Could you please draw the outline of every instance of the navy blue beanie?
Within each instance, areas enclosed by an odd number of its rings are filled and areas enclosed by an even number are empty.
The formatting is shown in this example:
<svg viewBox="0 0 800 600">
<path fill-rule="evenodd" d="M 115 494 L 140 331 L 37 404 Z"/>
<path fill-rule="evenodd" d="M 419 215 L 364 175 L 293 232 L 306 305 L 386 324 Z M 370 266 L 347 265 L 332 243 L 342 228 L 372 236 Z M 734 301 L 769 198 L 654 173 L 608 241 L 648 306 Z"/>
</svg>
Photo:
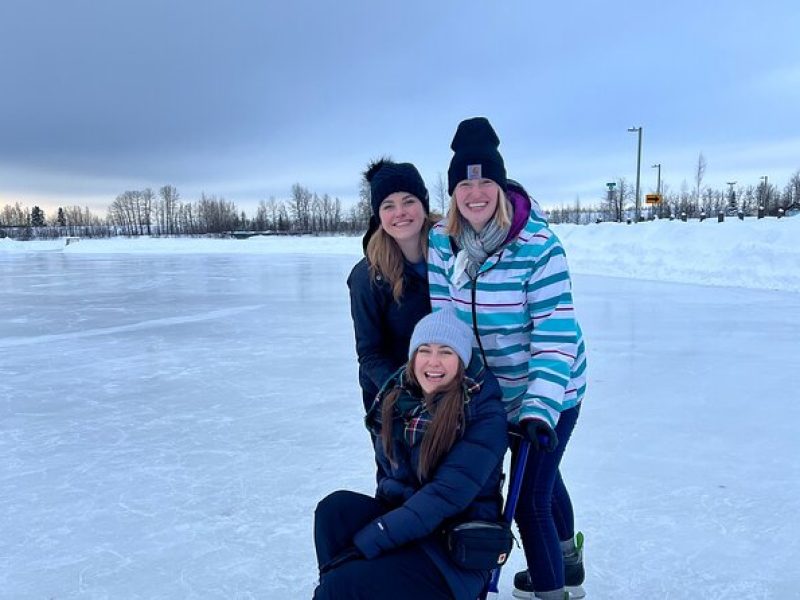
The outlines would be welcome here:
<svg viewBox="0 0 800 600">
<path fill-rule="evenodd" d="M 457 184 L 466 179 L 491 179 L 506 192 L 507 188 L 506 172 L 503 159 L 498 150 L 499 138 L 486 117 L 476 117 L 462 121 L 459 125 L 451 143 L 451 148 L 454 152 L 448 171 L 448 192 L 451 196 Z"/>
</svg>

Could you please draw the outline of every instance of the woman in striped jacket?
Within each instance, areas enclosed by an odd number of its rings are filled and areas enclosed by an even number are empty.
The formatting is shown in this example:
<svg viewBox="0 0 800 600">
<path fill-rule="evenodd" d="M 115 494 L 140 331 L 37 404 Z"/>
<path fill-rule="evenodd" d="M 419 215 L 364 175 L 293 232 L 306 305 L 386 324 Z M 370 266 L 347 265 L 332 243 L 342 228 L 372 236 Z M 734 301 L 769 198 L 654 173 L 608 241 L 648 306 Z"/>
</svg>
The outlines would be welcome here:
<svg viewBox="0 0 800 600">
<path fill-rule="evenodd" d="M 574 314 L 570 277 L 563 248 L 536 205 L 519 184 L 507 179 L 496 133 L 486 118 L 480 117 L 460 122 L 451 146 L 454 152 L 448 173 L 451 202 L 448 218 L 435 226 L 430 233 L 428 276 L 433 310 L 452 304 L 461 318 L 472 326 L 478 351 L 501 384 L 509 425 L 530 440 L 532 451 L 528 461 L 516 517 L 529 569 L 516 575 L 514 596 L 521 598 L 559 599 L 583 596 L 582 535 L 575 539 L 572 505 L 558 468 L 577 418 L 585 389 L 585 356 L 582 332 Z"/>
</svg>

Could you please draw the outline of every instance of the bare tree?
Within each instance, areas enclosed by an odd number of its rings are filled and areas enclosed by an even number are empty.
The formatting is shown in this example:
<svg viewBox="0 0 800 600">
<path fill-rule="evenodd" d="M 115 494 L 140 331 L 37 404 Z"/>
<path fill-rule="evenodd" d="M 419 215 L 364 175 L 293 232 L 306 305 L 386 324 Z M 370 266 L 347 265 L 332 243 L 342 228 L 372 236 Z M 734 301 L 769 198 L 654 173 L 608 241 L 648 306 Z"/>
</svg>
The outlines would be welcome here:
<svg viewBox="0 0 800 600">
<path fill-rule="evenodd" d="M 6 204 L 0 214 L 0 225 L 11 227 L 27 226 L 28 216 L 27 209 L 22 206 L 18 201 L 13 206 Z"/>
<path fill-rule="evenodd" d="M 314 193 L 310 205 L 310 230 L 315 233 L 323 230 L 324 225 L 323 224 L 324 219 L 322 202 L 318 194 Z"/>
<path fill-rule="evenodd" d="M 447 186 L 441 172 L 437 173 L 437 180 L 434 189 L 434 196 L 437 203 L 436 207 L 439 213 L 443 217 L 446 213 L 450 200 L 447 191 Z"/>
<path fill-rule="evenodd" d="M 164 185 L 159 190 L 159 194 L 163 208 L 163 214 L 165 230 L 168 235 L 174 234 L 176 227 L 176 219 L 177 207 L 180 196 L 176 188 L 171 185 Z"/>
<path fill-rule="evenodd" d="M 141 206 L 142 223 L 146 230 L 147 235 L 150 236 L 152 233 L 151 224 L 152 226 L 152 214 L 153 202 L 155 195 L 151 188 L 145 188 L 141 193 Z"/>
<path fill-rule="evenodd" d="M 121 229 L 123 235 L 135 235 L 137 232 L 135 218 L 135 211 L 133 205 L 133 199 L 132 192 L 124 192 L 116 197 L 108 209 L 108 221 L 115 226 Z M 75 223 L 75 215 L 67 207 L 66 212 L 67 221 L 72 227 Z"/>
<path fill-rule="evenodd" d="M 332 213 L 332 230 L 337 232 L 341 231 L 342 225 L 342 209 L 341 200 L 337 197 L 333 200 Z"/>
<path fill-rule="evenodd" d="M 619 222 L 623 221 L 625 217 L 625 204 L 628 200 L 631 194 L 629 187 L 625 178 L 618 178 L 615 187 L 611 192 L 607 201 L 607 208 L 606 212 L 608 220 Z"/>
<path fill-rule="evenodd" d="M 293 217 L 295 228 L 301 231 L 306 232 L 310 230 L 311 220 L 311 210 L 312 194 L 309 190 L 298 183 L 292 185 L 291 197 L 289 201 L 291 216 Z"/>
<path fill-rule="evenodd" d="M 702 152 L 699 153 L 696 169 L 695 172 L 695 176 L 696 190 L 695 199 L 698 204 L 701 197 L 700 190 L 705 173 L 707 164 L 706 160 Z"/>
<path fill-rule="evenodd" d="M 200 233 L 214 233 L 218 234 L 231 231 L 237 228 L 239 221 L 238 211 L 234 203 L 226 201 L 224 198 L 218 198 L 214 195 L 208 196 L 204 193 L 201 193 L 201 197 L 197 204 L 197 222 Z"/>
<path fill-rule="evenodd" d="M 784 191 L 785 201 L 787 205 L 800 204 L 800 170 L 797 170 L 790 178 Z"/>
<path fill-rule="evenodd" d="M 279 203 L 272 195 L 267 203 L 267 208 L 269 212 L 270 220 L 270 227 L 275 230 L 279 229 L 277 225 L 280 210 L 279 212 Z"/>
</svg>

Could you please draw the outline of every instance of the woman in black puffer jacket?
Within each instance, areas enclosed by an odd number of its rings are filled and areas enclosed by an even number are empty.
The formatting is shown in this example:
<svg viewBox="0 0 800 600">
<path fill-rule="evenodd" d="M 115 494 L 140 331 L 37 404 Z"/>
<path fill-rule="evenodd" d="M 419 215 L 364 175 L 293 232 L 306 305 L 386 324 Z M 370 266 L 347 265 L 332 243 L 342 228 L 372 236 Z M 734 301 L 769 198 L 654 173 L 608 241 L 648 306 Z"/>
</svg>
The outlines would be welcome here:
<svg viewBox="0 0 800 600">
<path fill-rule="evenodd" d="M 321 581 L 315 592 L 314 600 L 382 598 L 388 600 L 409 598 L 474 600 L 487 582 L 490 570 L 467 570 L 454 564 L 444 545 L 442 531 L 448 525 L 474 520 L 499 521 L 502 501 L 500 490 L 501 466 L 507 443 L 506 424 L 499 386 L 494 378 L 472 380 L 464 374 L 472 353 L 472 331 L 449 308 L 424 317 L 413 331 L 407 365 L 389 378 L 367 414 L 366 422 L 375 439 L 376 458 L 381 468 L 375 498 L 349 491 L 334 492 L 319 503 L 315 515 L 315 541 Z"/>
</svg>

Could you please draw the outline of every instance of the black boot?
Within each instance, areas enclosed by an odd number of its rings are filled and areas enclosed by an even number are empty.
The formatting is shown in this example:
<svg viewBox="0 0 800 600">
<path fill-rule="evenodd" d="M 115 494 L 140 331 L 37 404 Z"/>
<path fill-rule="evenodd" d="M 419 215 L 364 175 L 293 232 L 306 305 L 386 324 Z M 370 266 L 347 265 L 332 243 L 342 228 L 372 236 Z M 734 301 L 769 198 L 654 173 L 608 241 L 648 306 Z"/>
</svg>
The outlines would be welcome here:
<svg viewBox="0 0 800 600">
<path fill-rule="evenodd" d="M 582 559 L 584 538 L 582 532 L 577 532 L 574 544 L 569 544 L 570 548 L 564 550 L 564 577 L 565 587 L 569 595 L 570 600 L 576 600 L 584 598 L 586 594 L 582 585 L 585 579 L 585 572 Z M 535 593 L 529 572 L 525 570 L 515 574 L 513 596 L 525 600 L 535 600 Z"/>
</svg>

